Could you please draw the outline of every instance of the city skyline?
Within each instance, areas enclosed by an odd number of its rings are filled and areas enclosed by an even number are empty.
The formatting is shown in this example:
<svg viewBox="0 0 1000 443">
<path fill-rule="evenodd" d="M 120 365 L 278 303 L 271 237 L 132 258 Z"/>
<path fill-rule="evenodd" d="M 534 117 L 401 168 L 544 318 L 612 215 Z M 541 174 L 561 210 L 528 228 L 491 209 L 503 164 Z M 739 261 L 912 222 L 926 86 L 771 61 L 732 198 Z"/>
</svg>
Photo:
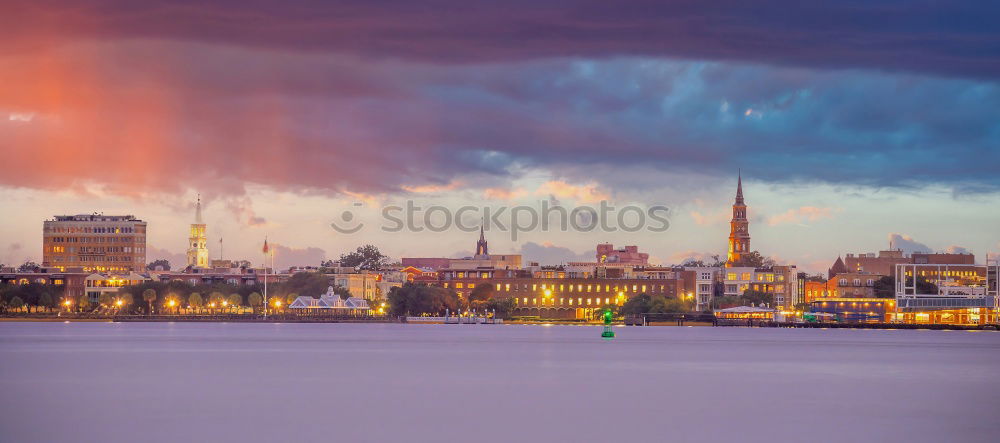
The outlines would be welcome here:
<svg viewBox="0 0 1000 443">
<path fill-rule="evenodd" d="M 597 1 L 563 5 L 514 4 L 457 10 L 433 25 L 419 19 L 421 12 L 398 3 L 298 2 L 302 9 L 240 4 L 240 19 L 227 14 L 233 3 L 145 6 L 120 0 L 85 6 L 53 1 L 12 8 L 0 21 L 11 36 L 0 43 L 0 83 L 14 86 L 0 90 L 0 144 L 8 164 L 0 178 L 0 212 L 9 215 L 0 228 L 0 263 L 41 260 L 41 221 L 57 215 L 84 213 L 132 214 L 149 222 L 148 257 L 182 262 L 197 195 L 203 195 L 210 258 L 218 258 L 218 238 L 225 239 L 226 257 L 259 261 L 259 245 L 268 235 L 285 267 L 334 258 L 364 242 L 378 245 L 392 257 L 473 255 L 465 232 L 339 235 L 329 227 L 347 209 L 376 218 L 379 206 L 414 199 L 426 205 L 514 205 L 549 200 L 573 206 L 607 200 L 615 204 L 663 205 L 671 208 L 670 229 L 663 233 L 530 233 L 516 242 L 487 233 L 495 253 L 523 253 L 526 258 L 553 263 L 591 255 L 595 243 L 636 244 L 662 265 L 725 252 L 731 201 L 738 169 L 743 171 L 753 249 L 811 272 L 822 272 L 839 254 L 877 251 L 894 245 L 935 251 L 970 250 L 981 263 L 1000 250 L 1000 178 L 993 167 L 1000 161 L 1000 62 L 995 56 L 996 34 L 988 18 L 996 7 L 968 1 L 915 9 L 892 1 L 782 8 L 787 13 L 763 16 L 750 6 L 650 2 L 615 8 Z M 872 20 L 893 26 L 866 26 Z"/>
<path fill-rule="evenodd" d="M 536 233 L 529 232 L 524 234 L 530 239 L 512 243 L 506 233 L 486 230 L 487 239 L 497 245 L 521 244 L 521 248 L 492 249 L 498 253 L 517 253 L 525 255 L 525 260 L 536 261 L 546 264 L 558 264 L 570 261 L 591 261 L 593 257 L 593 245 L 608 242 L 623 245 L 637 244 L 645 252 L 651 252 L 650 264 L 677 265 L 688 259 L 700 259 L 710 261 L 712 254 L 718 254 L 721 259 L 726 259 L 725 236 L 729 231 L 729 219 L 733 214 L 730 209 L 703 216 L 705 220 L 696 220 L 691 227 L 703 235 L 718 234 L 718 238 L 698 239 L 724 244 L 715 251 L 681 251 L 664 258 L 663 247 L 657 247 L 655 237 L 669 236 L 677 221 L 672 217 L 670 228 L 665 233 L 633 232 L 606 233 L 556 232 L 554 234 L 582 239 L 583 249 L 576 250 L 547 242 L 530 240 Z M 465 224 L 477 227 L 475 232 L 465 232 L 453 227 L 443 232 L 403 232 L 387 234 L 372 226 L 366 231 L 350 235 L 338 235 L 345 242 L 343 248 L 329 252 L 317 246 L 291 248 L 272 239 L 283 231 L 270 231 L 272 247 L 277 249 L 276 255 L 282 258 L 275 262 L 279 267 L 315 265 L 322 259 L 336 259 L 340 253 L 348 252 L 360 243 L 372 243 L 386 251 L 396 260 L 406 256 L 438 256 L 455 258 L 475 255 L 475 251 L 469 245 L 480 225 L 467 219 Z M 936 248 L 904 234 L 890 233 L 883 243 L 870 248 L 847 246 L 830 257 L 817 256 L 816 260 L 808 262 L 797 262 L 769 252 L 770 245 L 757 243 L 757 230 L 764 234 L 778 232 L 789 227 L 806 228 L 806 223 L 827 218 L 806 212 L 798 213 L 789 212 L 772 216 L 754 216 L 753 203 L 754 198 L 752 189 L 747 196 L 751 235 L 755 238 L 753 249 L 773 258 L 780 264 L 793 264 L 812 274 L 823 274 L 836 257 L 849 253 L 873 252 L 890 248 L 911 252 L 972 252 L 980 263 L 995 255 L 991 251 L 983 252 L 957 245 Z M 219 225 L 207 222 L 209 259 L 220 258 L 220 237 L 229 238 L 225 258 L 254 260 L 264 239 L 242 237 L 223 221 L 228 216 L 227 211 L 215 215 Z M 443 249 L 431 246 L 432 241 L 416 241 L 417 247 L 395 248 L 388 239 L 397 238 L 443 238 L 458 245 L 453 253 L 432 253 Z M 183 266 L 187 261 L 185 250 L 179 253 L 150 243 L 146 260 L 168 259 L 174 267 Z M 200 200 L 196 200 L 186 223 L 178 228 L 185 237 L 174 247 L 187 245 L 190 224 L 201 220 Z M 151 224 L 148 239 L 176 236 L 176 232 L 157 236 L 155 224 Z M 345 205 L 360 218 L 364 216 L 365 207 Z M 3 262 L 9 265 L 17 265 L 22 261 L 9 259 L 11 251 L 19 251 L 8 247 L 8 257 Z M 40 250 L 37 258 L 27 256 L 23 259 L 41 263 Z M 651 237 L 655 240 L 651 243 L 632 240 Z M 122 215 L 126 213 L 111 213 L 104 211 L 105 215 Z M 551 237 L 553 233 L 544 232 L 543 237 Z M 295 232 L 294 225 L 286 230 Z M 252 252 L 241 255 L 246 249 Z M 68 212 L 60 215 L 76 215 Z M 185 218 L 182 212 L 178 217 Z"/>
</svg>

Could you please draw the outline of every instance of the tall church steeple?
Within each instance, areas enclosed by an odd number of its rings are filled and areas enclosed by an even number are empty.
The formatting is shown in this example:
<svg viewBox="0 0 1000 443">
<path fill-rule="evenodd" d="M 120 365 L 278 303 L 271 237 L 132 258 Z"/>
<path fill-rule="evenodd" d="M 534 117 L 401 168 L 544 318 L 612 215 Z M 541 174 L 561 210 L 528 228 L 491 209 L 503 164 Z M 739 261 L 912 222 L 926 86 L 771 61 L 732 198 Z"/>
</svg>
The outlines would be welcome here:
<svg viewBox="0 0 1000 443">
<path fill-rule="evenodd" d="M 731 222 L 731 232 L 729 238 L 729 249 L 727 255 L 726 267 L 738 266 L 742 261 L 743 256 L 750 252 L 750 237 L 748 229 L 749 224 L 746 213 L 747 207 L 744 200 L 742 188 L 741 170 L 738 175 L 738 185 L 735 200 L 733 206 L 733 216 Z"/>
<path fill-rule="evenodd" d="M 481 223 L 480 237 L 476 244 L 476 248 L 475 257 L 488 257 L 488 244 L 485 238 L 484 233 L 484 228 Z M 485 219 L 483 223 L 485 225 Z"/>
<path fill-rule="evenodd" d="M 207 246 L 206 226 L 203 221 L 199 194 L 196 206 L 195 223 L 190 224 L 189 240 L 187 254 L 187 265 L 191 267 L 203 268 L 207 268 L 209 264 L 208 259 L 209 255 Z"/>
</svg>

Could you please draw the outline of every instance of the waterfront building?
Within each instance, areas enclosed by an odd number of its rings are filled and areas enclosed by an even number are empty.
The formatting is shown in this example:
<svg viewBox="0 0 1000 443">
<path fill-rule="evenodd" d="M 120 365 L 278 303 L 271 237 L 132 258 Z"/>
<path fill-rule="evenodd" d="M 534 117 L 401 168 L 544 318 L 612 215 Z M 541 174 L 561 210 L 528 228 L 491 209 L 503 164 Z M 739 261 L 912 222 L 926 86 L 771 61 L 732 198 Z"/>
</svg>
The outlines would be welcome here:
<svg viewBox="0 0 1000 443">
<path fill-rule="evenodd" d="M 447 269 L 439 271 L 440 278 L 438 285 L 453 290 L 461 297 L 468 297 L 469 293 L 480 285 L 493 285 L 494 297 L 513 299 L 515 306 L 515 315 L 536 315 L 547 318 L 590 319 L 605 305 L 621 305 L 631 297 L 642 294 L 672 298 L 686 297 L 694 292 L 694 282 L 693 273 L 680 270 L 667 271 L 658 278 L 643 277 L 621 278 L 582 278 L 567 275 L 564 270 L 552 269 L 543 269 L 535 271 L 483 268 L 472 270 Z"/>
<path fill-rule="evenodd" d="M 747 207 L 744 200 L 742 189 L 741 173 L 738 177 L 738 182 L 737 191 L 734 203 L 732 207 L 731 231 L 730 233 L 726 267 L 741 266 L 744 255 L 750 253 L 750 245 L 749 222 L 747 216 Z"/>
<path fill-rule="evenodd" d="M 714 315 L 719 319 L 726 320 L 750 320 L 773 321 L 784 321 L 778 310 L 770 308 L 750 306 L 737 306 L 732 308 L 718 309 L 713 311 Z"/>
<path fill-rule="evenodd" d="M 637 246 L 626 246 L 621 249 L 615 249 L 613 244 L 603 243 L 596 246 L 596 255 L 597 263 L 617 263 L 629 265 L 639 265 L 644 266 L 648 265 L 649 254 L 639 252 Z"/>
<path fill-rule="evenodd" d="M 433 283 L 438 281 L 438 273 L 436 269 L 424 268 L 418 268 L 411 266 L 406 266 L 399 271 L 406 275 L 405 276 L 407 282 L 424 283 Z"/>
<path fill-rule="evenodd" d="M 901 250 L 896 249 L 878 251 L 878 253 L 848 253 L 843 258 L 839 257 L 828 270 L 828 278 L 832 278 L 840 274 L 849 273 L 866 273 L 887 276 L 894 275 L 895 266 L 899 264 L 964 264 L 971 265 L 975 264 L 975 255 L 968 253 L 914 253 L 908 256 Z"/>
<path fill-rule="evenodd" d="M 826 297 L 857 298 L 871 298 L 875 297 L 875 283 L 885 275 L 865 273 L 866 272 L 849 272 L 838 274 L 827 281 L 825 293 Z"/>
<path fill-rule="evenodd" d="M 203 221 L 202 216 L 201 204 L 199 195 L 196 207 L 195 222 L 190 225 L 189 230 L 189 237 L 187 253 L 187 266 L 194 268 L 209 268 L 209 252 L 207 246 L 206 225 Z"/>
<path fill-rule="evenodd" d="M 375 298 L 379 290 L 379 283 L 381 279 L 381 275 L 377 273 L 366 271 L 360 271 L 356 272 L 348 273 L 326 274 L 333 280 L 335 285 L 342 287 L 348 290 L 351 296 L 370 300 Z M 384 297 L 388 295 L 388 288 L 387 286 L 381 296 Z"/>
<path fill-rule="evenodd" d="M 44 267 L 32 272 L 19 272 L 12 268 L 6 268 L 0 269 L 0 284 L 7 285 L 26 285 L 31 283 L 47 285 L 54 285 L 62 288 L 62 297 L 76 298 L 84 295 L 86 286 L 86 278 L 91 274 L 80 268 L 68 268 Z"/>
<path fill-rule="evenodd" d="M 52 220 L 46 220 L 43 224 L 43 237 L 42 266 L 64 270 L 68 268 L 80 268 L 88 272 L 105 272 L 124 273 L 144 270 L 146 265 L 146 222 L 131 215 L 117 216 L 109 216 L 95 213 L 93 214 L 54 216 Z"/>
<path fill-rule="evenodd" d="M 981 324 L 997 322 L 1000 305 L 1000 264 L 978 265 L 962 263 L 954 264 L 897 264 L 894 273 L 896 287 L 895 296 L 896 307 L 895 320 L 907 323 L 938 323 Z"/>
<path fill-rule="evenodd" d="M 799 290 L 798 271 L 795 265 L 776 265 L 771 267 L 756 268 L 752 267 L 729 267 L 724 270 L 723 283 L 723 292 L 725 296 L 737 297 L 742 295 L 745 291 L 750 290 L 771 294 L 774 301 L 774 306 L 780 309 L 792 309 L 799 301 Z"/>
<path fill-rule="evenodd" d="M 150 276 L 131 272 L 123 275 L 116 274 L 96 273 L 88 275 L 85 279 L 86 294 L 91 303 L 98 303 L 100 295 L 105 293 L 116 294 L 121 287 L 136 285 L 152 280 Z M 137 298 L 141 294 L 132 294 Z"/>
<path fill-rule="evenodd" d="M 326 293 L 322 294 L 319 298 L 315 298 L 311 295 L 299 296 L 288 306 L 288 309 L 304 313 L 310 310 L 331 310 L 341 313 L 360 314 L 367 313 L 371 309 L 366 299 L 351 296 L 345 300 L 335 293 L 333 286 L 329 286 Z"/>
<path fill-rule="evenodd" d="M 704 311 L 711 308 L 715 295 L 722 295 L 722 277 L 724 268 L 720 267 L 684 267 L 685 270 L 693 273 L 695 280 L 695 289 L 696 311 Z"/>
<path fill-rule="evenodd" d="M 816 300 L 828 298 L 831 298 L 830 293 L 828 291 L 828 280 L 807 279 L 800 284 L 804 289 L 804 297 L 802 300 L 806 303 L 810 303 Z"/>
<path fill-rule="evenodd" d="M 839 322 L 866 322 L 873 323 L 892 322 L 895 316 L 895 300 L 891 298 L 849 297 L 829 297 L 814 300 L 810 302 L 809 312 L 831 314 L 829 320 L 835 320 Z"/>
<path fill-rule="evenodd" d="M 235 285 L 246 285 L 250 286 L 264 283 L 265 273 L 265 268 L 190 268 L 184 272 L 176 271 L 166 272 L 149 271 L 150 277 L 154 280 L 162 282 L 178 281 L 187 283 L 191 285 L 221 283 Z M 287 273 L 276 273 L 271 269 L 266 269 L 266 277 L 269 283 L 281 282 L 287 280 L 291 275 Z"/>
</svg>

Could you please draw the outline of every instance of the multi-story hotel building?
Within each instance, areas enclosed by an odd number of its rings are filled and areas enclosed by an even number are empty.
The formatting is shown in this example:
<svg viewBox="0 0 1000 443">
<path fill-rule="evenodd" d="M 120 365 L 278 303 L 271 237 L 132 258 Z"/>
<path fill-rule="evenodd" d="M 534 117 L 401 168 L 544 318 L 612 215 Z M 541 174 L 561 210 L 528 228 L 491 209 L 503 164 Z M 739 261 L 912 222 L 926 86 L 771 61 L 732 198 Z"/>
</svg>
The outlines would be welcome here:
<svg viewBox="0 0 1000 443">
<path fill-rule="evenodd" d="M 578 277 L 559 269 L 523 270 L 483 269 L 474 270 L 460 270 L 446 269 L 439 272 L 439 286 L 453 290 L 461 297 L 465 297 L 479 285 L 493 285 L 496 297 L 513 299 L 516 312 L 521 315 L 537 314 L 547 318 L 565 318 L 586 319 L 593 318 L 595 312 L 607 305 L 621 305 L 630 298 L 643 293 L 671 298 L 694 298 L 694 272 L 681 270 L 659 271 L 649 274 L 638 273 L 630 278 L 610 278 Z"/>
<path fill-rule="evenodd" d="M 43 243 L 42 266 L 62 269 L 71 268 L 81 268 L 89 272 L 106 272 L 119 273 L 141 271 L 145 270 L 146 256 L 146 222 L 130 215 L 120 216 L 109 216 L 98 214 L 57 216 L 43 222 Z"/>
</svg>

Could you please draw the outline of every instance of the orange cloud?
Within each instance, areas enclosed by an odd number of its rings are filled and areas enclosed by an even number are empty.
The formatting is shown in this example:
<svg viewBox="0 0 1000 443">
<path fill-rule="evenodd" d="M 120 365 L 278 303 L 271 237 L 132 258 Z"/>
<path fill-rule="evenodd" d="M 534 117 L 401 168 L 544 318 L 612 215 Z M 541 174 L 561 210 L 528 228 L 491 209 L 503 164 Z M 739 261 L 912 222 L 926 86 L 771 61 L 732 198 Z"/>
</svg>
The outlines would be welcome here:
<svg viewBox="0 0 1000 443">
<path fill-rule="evenodd" d="M 499 188 L 488 188 L 484 190 L 484 197 L 488 199 L 501 200 L 513 200 L 521 197 L 527 194 L 527 190 L 520 188 L 511 189 Z"/>
<path fill-rule="evenodd" d="M 708 213 L 704 214 L 699 211 L 690 211 L 689 215 L 690 215 L 697 225 L 711 225 L 725 223 L 730 219 L 731 215 L 729 211 L 725 210 L 721 210 L 713 213 Z"/>
<path fill-rule="evenodd" d="M 826 218 L 832 218 L 834 212 L 839 212 L 839 209 L 829 208 L 824 208 L 809 206 L 803 206 L 796 209 L 790 209 L 784 213 L 771 217 L 767 221 L 768 225 L 773 226 L 783 224 L 801 223 L 803 221 L 815 221 Z"/>
<path fill-rule="evenodd" d="M 427 194 L 437 193 L 441 192 L 454 190 L 464 184 L 460 181 L 455 180 L 443 185 L 424 185 L 412 186 L 406 185 L 402 186 L 402 189 L 408 192 L 414 193 Z"/>
<path fill-rule="evenodd" d="M 607 193 L 597 189 L 598 185 L 593 183 L 582 185 L 575 185 L 567 183 L 564 181 L 557 181 L 553 180 L 545 183 L 540 186 L 535 194 L 544 195 L 552 195 L 561 198 L 567 198 L 582 202 L 597 202 L 603 200 L 607 200 L 611 197 Z"/>
</svg>

